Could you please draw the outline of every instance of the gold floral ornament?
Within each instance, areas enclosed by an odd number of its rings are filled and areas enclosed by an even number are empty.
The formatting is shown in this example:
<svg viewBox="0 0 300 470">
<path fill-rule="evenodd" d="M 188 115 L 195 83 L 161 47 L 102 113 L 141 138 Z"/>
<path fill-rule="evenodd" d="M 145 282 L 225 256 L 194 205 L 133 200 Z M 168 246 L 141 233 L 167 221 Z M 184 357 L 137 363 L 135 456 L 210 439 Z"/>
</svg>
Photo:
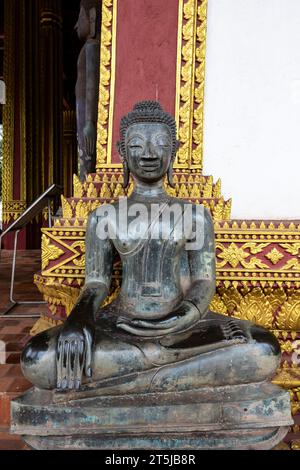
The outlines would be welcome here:
<svg viewBox="0 0 300 470">
<path fill-rule="evenodd" d="M 275 248 L 273 248 L 270 252 L 265 255 L 274 265 L 278 263 L 284 256 L 282 253 Z"/>
<path fill-rule="evenodd" d="M 64 252 L 58 247 L 57 246 L 50 243 L 50 239 L 45 235 L 43 233 L 42 238 L 42 270 L 44 270 L 48 265 L 51 260 L 55 260 L 59 258 Z"/>
<path fill-rule="evenodd" d="M 249 269 L 253 269 L 257 267 L 262 268 L 267 268 L 269 267 L 258 258 L 252 257 L 250 261 L 245 261 L 251 254 L 258 253 L 262 251 L 266 244 L 257 245 L 254 243 L 245 243 L 240 247 L 232 242 L 228 247 L 224 247 L 222 244 L 218 243 L 216 244 L 216 248 L 220 248 L 221 252 L 217 254 L 217 258 L 221 258 L 223 261 L 217 263 L 217 267 L 220 268 L 224 267 L 226 264 L 230 264 L 234 269 L 240 264 L 245 268 Z M 251 250 L 247 253 L 246 249 Z"/>
<path fill-rule="evenodd" d="M 218 262 L 218 267 L 224 267 L 227 263 L 231 265 L 232 267 L 236 268 L 240 263 L 242 264 L 244 260 L 250 256 L 250 253 L 245 252 L 242 247 L 238 247 L 235 243 L 231 243 L 228 248 L 226 248 L 221 245 L 219 247 L 217 244 L 217 248 L 221 248 L 223 250 L 221 253 L 217 254 L 217 257 L 222 259 L 223 261 L 219 263 Z"/>
</svg>

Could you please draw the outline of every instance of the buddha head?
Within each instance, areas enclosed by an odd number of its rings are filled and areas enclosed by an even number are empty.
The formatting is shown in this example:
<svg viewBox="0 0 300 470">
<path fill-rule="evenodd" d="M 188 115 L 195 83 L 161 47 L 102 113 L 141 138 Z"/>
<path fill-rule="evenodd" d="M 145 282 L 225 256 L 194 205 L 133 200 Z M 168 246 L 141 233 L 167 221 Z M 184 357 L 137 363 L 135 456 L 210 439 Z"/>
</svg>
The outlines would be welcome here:
<svg viewBox="0 0 300 470">
<path fill-rule="evenodd" d="M 128 186 L 130 173 L 139 181 L 149 183 L 154 183 L 160 181 L 167 174 L 169 184 L 173 187 L 172 176 L 173 165 L 178 147 L 178 142 L 176 139 L 176 124 L 174 119 L 171 115 L 164 111 L 159 103 L 154 101 L 143 101 L 136 104 L 131 112 L 130 112 L 121 119 L 120 128 L 120 140 L 118 143 L 118 148 L 124 169 L 124 187 Z"/>
<path fill-rule="evenodd" d="M 99 0 L 81 0 L 80 7 L 80 11 L 79 15 L 78 20 L 75 26 L 79 39 L 83 40 L 87 40 L 89 38 L 95 38 L 100 31 L 100 6 L 101 4 Z"/>
</svg>

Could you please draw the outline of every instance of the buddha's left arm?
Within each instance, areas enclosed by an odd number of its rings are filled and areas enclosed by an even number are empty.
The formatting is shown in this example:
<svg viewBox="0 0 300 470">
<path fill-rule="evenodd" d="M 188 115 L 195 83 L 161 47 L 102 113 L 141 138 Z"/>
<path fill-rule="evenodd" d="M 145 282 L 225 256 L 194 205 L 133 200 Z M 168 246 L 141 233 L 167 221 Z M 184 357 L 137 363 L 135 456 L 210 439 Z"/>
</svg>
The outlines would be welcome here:
<svg viewBox="0 0 300 470">
<path fill-rule="evenodd" d="M 99 44 L 94 41 L 90 42 L 87 42 L 86 47 L 86 109 L 85 124 L 83 132 L 84 133 L 86 150 L 87 155 L 91 158 L 95 154 L 96 144 L 96 130 L 98 94 L 99 80 L 98 81 L 99 73 Z"/>
<path fill-rule="evenodd" d="M 98 81 L 99 71 L 99 43 L 95 41 L 91 41 L 86 43 L 86 122 L 92 122 L 96 125 L 97 117 L 97 105 L 98 101 L 97 99 L 98 95 L 99 79 Z"/>
<path fill-rule="evenodd" d="M 186 294 L 184 300 L 192 302 L 198 309 L 202 318 L 207 313 L 209 305 L 215 293 L 216 282 L 215 277 L 216 266 L 215 265 L 215 257 L 214 230 L 212 218 L 208 209 L 204 208 L 204 218 L 201 212 L 203 211 L 196 212 L 194 219 L 194 230 L 203 230 L 203 235 L 200 239 L 199 245 L 196 249 L 188 250 L 188 255 L 191 280 L 191 285 Z"/>
</svg>

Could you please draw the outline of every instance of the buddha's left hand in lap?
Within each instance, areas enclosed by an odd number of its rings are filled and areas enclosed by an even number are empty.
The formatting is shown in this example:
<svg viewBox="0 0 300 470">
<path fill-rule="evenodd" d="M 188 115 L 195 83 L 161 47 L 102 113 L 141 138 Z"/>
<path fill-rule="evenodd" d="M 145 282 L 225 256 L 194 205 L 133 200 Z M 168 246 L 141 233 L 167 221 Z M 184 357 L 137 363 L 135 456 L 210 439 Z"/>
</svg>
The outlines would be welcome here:
<svg viewBox="0 0 300 470">
<path fill-rule="evenodd" d="M 140 336 L 155 337 L 183 331 L 187 330 L 195 325 L 200 320 L 201 316 L 199 309 L 190 301 L 184 299 L 177 308 L 166 317 L 159 321 L 147 321 L 138 319 L 134 319 L 126 322 L 125 319 L 119 319 L 117 325 L 121 328 L 129 332 Z"/>
</svg>

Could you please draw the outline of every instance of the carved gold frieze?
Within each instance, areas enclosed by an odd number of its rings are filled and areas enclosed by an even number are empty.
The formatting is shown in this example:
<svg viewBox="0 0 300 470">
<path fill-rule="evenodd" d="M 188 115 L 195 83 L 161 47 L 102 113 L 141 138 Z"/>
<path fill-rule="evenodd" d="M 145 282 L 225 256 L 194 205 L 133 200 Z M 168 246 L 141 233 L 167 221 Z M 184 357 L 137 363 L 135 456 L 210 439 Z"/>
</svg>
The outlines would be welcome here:
<svg viewBox="0 0 300 470">
<path fill-rule="evenodd" d="M 207 0 L 202 0 L 197 9 L 196 47 L 195 52 L 195 68 L 194 91 L 193 122 L 193 146 L 191 154 L 191 168 L 202 168 L 203 164 L 203 128 L 204 106 L 204 94 L 205 72 L 206 46 L 207 13 Z"/>
<path fill-rule="evenodd" d="M 287 224 L 270 222 L 258 221 L 229 221 L 221 222 L 215 221 L 216 243 L 217 279 L 223 282 L 226 287 L 243 283 L 254 285 L 269 286 L 280 285 L 284 283 L 288 286 L 300 287 L 300 260 L 298 255 L 299 249 L 300 227 L 293 222 Z"/>
<path fill-rule="evenodd" d="M 177 74 L 179 78 L 177 78 L 176 115 L 176 120 L 178 124 L 178 137 L 181 144 L 176 159 L 176 163 L 182 166 L 188 167 L 191 153 L 192 130 L 190 125 L 191 121 L 192 104 L 193 100 L 191 91 L 193 84 L 194 72 L 193 68 L 194 64 L 194 54 L 196 31 L 195 17 L 197 13 L 195 9 L 195 4 L 194 0 L 190 0 L 186 1 L 182 0 L 182 5 L 180 9 L 183 17 L 179 17 L 178 34 L 180 35 L 178 43 L 179 47 L 179 55 L 177 61 Z"/>
<path fill-rule="evenodd" d="M 17 200 L 11 201 L 7 201 L 3 200 L 3 221 L 4 223 L 8 223 L 12 221 L 17 219 L 27 207 L 26 201 L 21 201 Z"/>
<path fill-rule="evenodd" d="M 102 165 L 107 164 L 111 157 L 111 149 L 109 143 L 109 133 L 112 134 L 112 118 L 114 94 L 115 70 L 115 54 L 116 26 L 117 0 L 102 0 L 101 48 L 100 55 L 100 73 L 99 96 L 98 114 L 97 135 L 97 168 L 101 168 Z"/>
<path fill-rule="evenodd" d="M 270 329 L 289 330 L 300 330 L 300 291 L 294 288 L 286 288 L 282 287 L 277 289 L 265 288 L 261 286 L 253 287 L 233 287 L 233 285 L 226 287 L 218 283 L 216 293 L 211 304 L 211 308 L 216 311 L 232 316 L 248 320 Z"/>
<path fill-rule="evenodd" d="M 86 219 L 90 212 L 104 203 L 110 203 L 122 196 L 129 196 L 133 189 L 133 181 L 131 180 L 128 188 L 124 189 L 122 185 L 123 181 L 123 177 L 122 170 L 111 167 L 106 169 L 105 173 L 100 172 L 94 175 L 88 175 L 85 182 L 81 183 L 76 175 L 74 178 L 74 198 L 68 198 L 62 197 L 62 210 L 64 219 Z M 175 187 L 171 188 L 165 178 L 164 186 L 167 193 L 173 197 L 183 198 L 197 204 L 202 204 L 210 210 L 215 221 L 225 220 L 230 218 L 231 208 L 231 200 L 225 201 L 221 194 L 221 181 L 219 180 L 214 184 L 212 176 L 203 176 L 198 170 L 180 169 L 175 169 L 173 178 Z"/>
</svg>

